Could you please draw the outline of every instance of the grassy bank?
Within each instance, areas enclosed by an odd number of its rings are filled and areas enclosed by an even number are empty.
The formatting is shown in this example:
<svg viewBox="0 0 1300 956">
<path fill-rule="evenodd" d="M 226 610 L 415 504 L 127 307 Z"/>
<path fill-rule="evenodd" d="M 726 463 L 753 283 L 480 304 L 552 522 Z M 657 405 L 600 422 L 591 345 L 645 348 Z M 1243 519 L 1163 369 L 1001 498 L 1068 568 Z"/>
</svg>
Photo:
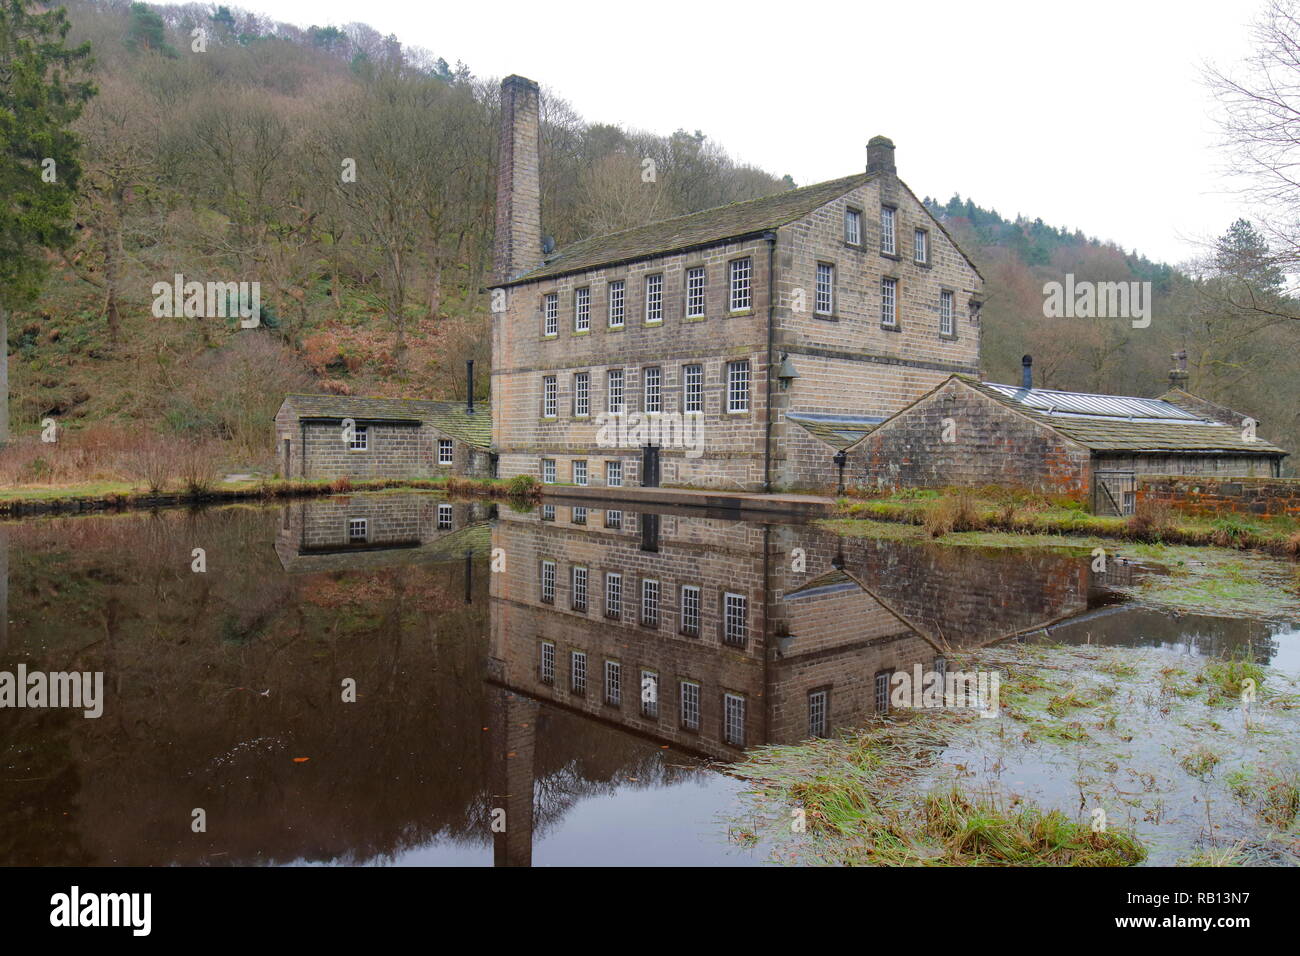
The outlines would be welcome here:
<svg viewBox="0 0 1300 956">
<path fill-rule="evenodd" d="M 756 750 L 729 771 L 752 784 L 745 809 L 730 822 L 734 842 L 770 844 L 775 861 L 851 865 L 986 865 L 1281 864 L 1300 864 L 1300 733 L 1300 686 L 1295 677 L 1247 660 L 1192 659 L 1171 651 L 1089 646 L 1006 645 L 953 658 L 950 668 L 1001 673 L 1000 706 L 992 719 L 961 710 L 901 710 L 833 738 Z M 1239 690 L 1244 676 L 1255 680 L 1259 695 L 1246 709 Z"/>
<path fill-rule="evenodd" d="M 1026 535 L 1089 536 L 1128 541 L 1264 551 L 1279 556 L 1300 558 L 1300 520 L 1287 516 L 1249 516 L 1230 514 L 1214 517 L 1194 516 L 1167 509 L 1142 508 L 1132 517 L 1112 517 L 1093 515 L 1078 501 L 996 489 L 917 489 L 870 497 L 850 496 L 839 500 L 836 517 L 903 524 L 920 529 L 926 537 L 941 538 L 954 532 L 989 531 Z"/>
<path fill-rule="evenodd" d="M 534 501 L 539 497 L 536 482 L 530 481 L 448 477 L 429 479 L 374 479 L 370 480 L 332 479 L 258 479 L 185 483 L 175 486 L 151 488 L 138 483 L 107 481 L 0 489 L 0 518 L 56 513 L 85 513 L 108 510 L 216 503 L 246 500 L 269 500 L 403 489 L 437 491 L 456 496 Z"/>
</svg>

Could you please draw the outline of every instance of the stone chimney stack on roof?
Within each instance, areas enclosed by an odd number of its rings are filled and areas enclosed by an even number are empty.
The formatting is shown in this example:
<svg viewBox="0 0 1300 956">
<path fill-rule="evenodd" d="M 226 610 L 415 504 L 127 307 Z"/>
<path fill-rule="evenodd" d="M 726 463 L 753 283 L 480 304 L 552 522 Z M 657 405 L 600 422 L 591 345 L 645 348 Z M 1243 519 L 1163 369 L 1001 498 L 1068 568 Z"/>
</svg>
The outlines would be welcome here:
<svg viewBox="0 0 1300 956">
<path fill-rule="evenodd" d="M 1173 364 L 1169 372 L 1169 387 L 1174 388 L 1184 388 L 1189 378 L 1189 374 L 1187 370 L 1187 354 L 1184 349 L 1172 354 Z"/>
<path fill-rule="evenodd" d="M 871 138 L 867 145 L 867 173 L 873 173 L 882 172 L 892 174 L 896 173 L 895 160 L 895 145 L 890 139 L 882 135 L 878 135 Z"/>
<path fill-rule="evenodd" d="M 494 253 L 494 270 L 496 282 L 508 281 L 540 265 L 542 260 L 542 240 L 540 220 L 540 125 L 539 88 L 537 82 L 512 74 L 501 82 L 501 116 Z"/>
</svg>

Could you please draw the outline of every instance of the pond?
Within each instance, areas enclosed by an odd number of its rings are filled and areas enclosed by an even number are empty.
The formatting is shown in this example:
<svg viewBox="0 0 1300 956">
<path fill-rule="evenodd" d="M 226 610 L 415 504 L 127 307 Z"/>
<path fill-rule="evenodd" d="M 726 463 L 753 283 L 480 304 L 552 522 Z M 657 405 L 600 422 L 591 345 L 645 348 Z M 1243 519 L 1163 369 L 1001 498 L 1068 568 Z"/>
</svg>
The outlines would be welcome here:
<svg viewBox="0 0 1300 956">
<path fill-rule="evenodd" d="M 1296 670 L 1299 637 L 1285 624 L 1168 614 L 1121 604 L 1116 591 L 1142 570 L 1122 563 L 1095 573 L 1090 558 L 1039 550 L 994 551 L 839 536 L 802 524 L 759 523 L 724 514 L 597 509 L 559 502 L 529 512 L 414 493 L 382 493 L 250 506 L 38 520 L 1 526 L 0 672 L 103 672 L 103 714 L 92 719 L 69 707 L 0 710 L 0 865 L 755 865 L 767 861 L 769 846 L 731 839 L 728 821 L 748 785 L 718 770 L 757 745 L 795 742 L 858 724 L 886 708 L 887 675 L 973 648 L 1044 640 L 1220 655 L 1237 651 Z"/>
</svg>

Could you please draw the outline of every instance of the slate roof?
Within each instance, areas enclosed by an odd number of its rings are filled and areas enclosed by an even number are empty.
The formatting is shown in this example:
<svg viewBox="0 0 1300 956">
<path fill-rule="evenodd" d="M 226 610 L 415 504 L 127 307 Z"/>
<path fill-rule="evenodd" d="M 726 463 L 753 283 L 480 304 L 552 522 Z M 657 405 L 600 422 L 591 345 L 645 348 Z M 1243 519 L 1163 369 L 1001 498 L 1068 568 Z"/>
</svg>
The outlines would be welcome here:
<svg viewBox="0 0 1300 956">
<path fill-rule="evenodd" d="M 1227 452 L 1275 456 L 1287 454 L 1284 450 L 1261 439 L 1251 442 L 1245 441 L 1239 428 L 1197 414 L 1186 408 L 1158 399 L 1071 392 L 986 383 L 959 376 L 967 384 L 996 401 L 1012 408 L 1095 451 L 1179 454 L 1203 452 Z"/>
<path fill-rule="evenodd" d="M 539 279 L 721 242 L 729 239 L 758 234 L 794 221 L 878 176 L 865 172 L 768 196 L 718 207 L 609 234 L 592 237 L 570 244 L 537 268 L 502 285 L 509 286 Z"/>
<path fill-rule="evenodd" d="M 787 412 L 785 417 L 789 421 L 801 427 L 820 440 L 838 449 L 846 449 L 856 443 L 886 419 L 882 417 L 837 415 L 833 414 L 794 412 Z"/>
<path fill-rule="evenodd" d="M 289 394 L 284 401 L 301 418 L 319 418 L 339 420 L 350 417 L 357 420 L 427 422 L 445 433 L 479 448 L 488 449 L 491 442 L 491 407 L 479 402 L 472 416 L 466 410 L 465 403 L 445 402 L 424 400 L 357 397 L 328 394 Z"/>
<path fill-rule="evenodd" d="M 1192 394 L 1176 386 L 1159 397 L 1162 401 L 1166 401 L 1185 409 L 1195 414 L 1216 419 L 1231 424 L 1239 425 L 1245 415 L 1232 409 Z"/>
</svg>

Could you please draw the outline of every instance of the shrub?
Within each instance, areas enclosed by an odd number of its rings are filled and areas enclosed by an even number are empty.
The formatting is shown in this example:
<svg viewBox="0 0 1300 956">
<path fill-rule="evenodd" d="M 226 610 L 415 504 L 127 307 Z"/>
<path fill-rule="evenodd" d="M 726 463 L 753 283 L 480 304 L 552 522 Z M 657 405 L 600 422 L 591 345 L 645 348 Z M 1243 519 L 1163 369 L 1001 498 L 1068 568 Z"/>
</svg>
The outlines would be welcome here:
<svg viewBox="0 0 1300 956">
<path fill-rule="evenodd" d="M 1159 538 L 1173 528 L 1172 512 L 1168 505 L 1162 502 L 1154 502 L 1141 498 L 1136 505 L 1134 513 L 1128 517 L 1126 523 L 1128 531 L 1135 538 Z"/>
<path fill-rule="evenodd" d="M 133 477 L 144 482 L 150 493 L 156 494 L 165 490 L 176 475 L 178 463 L 176 459 L 175 444 L 166 442 L 157 438 L 148 438 L 135 448 L 125 453 L 127 468 Z"/>
<path fill-rule="evenodd" d="M 184 489 L 189 495 L 198 497 L 209 494 L 216 482 L 217 470 L 213 446 L 200 442 L 191 440 L 178 443 L 176 452 L 177 472 Z"/>
<path fill-rule="evenodd" d="M 537 479 L 530 475 L 520 474 L 510 479 L 507 485 L 507 490 L 510 497 L 522 499 L 531 499 L 540 495 L 541 486 Z"/>
</svg>

